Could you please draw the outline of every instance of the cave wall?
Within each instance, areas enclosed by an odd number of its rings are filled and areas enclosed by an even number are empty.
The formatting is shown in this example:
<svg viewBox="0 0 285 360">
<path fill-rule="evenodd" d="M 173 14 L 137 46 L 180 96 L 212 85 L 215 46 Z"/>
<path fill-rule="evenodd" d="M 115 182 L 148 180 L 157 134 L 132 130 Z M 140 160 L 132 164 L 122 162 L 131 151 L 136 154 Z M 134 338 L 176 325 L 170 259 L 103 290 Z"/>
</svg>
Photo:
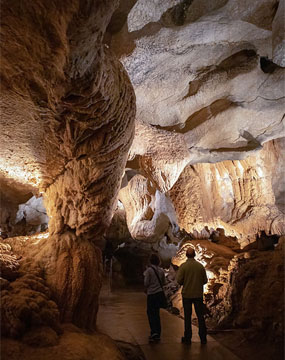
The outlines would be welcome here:
<svg viewBox="0 0 285 360">
<path fill-rule="evenodd" d="M 267 233 L 284 234 L 284 214 L 281 206 L 277 207 L 277 203 L 284 203 L 284 198 L 280 189 L 284 187 L 284 156 L 282 152 L 285 138 L 266 143 L 262 150 L 244 160 L 226 161 L 214 164 L 204 164 L 188 165 L 184 170 L 179 179 L 169 193 L 177 212 L 180 226 L 192 233 L 194 229 L 201 231 L 206 224 L 213 227 L 224 227 L 227 233 L 238 237 L 243 246 L 247 245 L 247 238 L 252 236 L 255 240 L 255 234 L 263 228 Z M 276 188 L 276 179 L 280 180 Z"/>
</svg>

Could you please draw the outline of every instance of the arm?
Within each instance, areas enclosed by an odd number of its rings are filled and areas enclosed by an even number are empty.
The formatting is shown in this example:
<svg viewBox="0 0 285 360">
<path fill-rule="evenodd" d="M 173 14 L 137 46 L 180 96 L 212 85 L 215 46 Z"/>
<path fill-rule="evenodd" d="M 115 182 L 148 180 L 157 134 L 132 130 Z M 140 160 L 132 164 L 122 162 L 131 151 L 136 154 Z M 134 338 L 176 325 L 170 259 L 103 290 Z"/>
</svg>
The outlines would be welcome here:
<svg viewBox="0 0 285 360">
<path fill-rule="evenodd" d="M 145 288 L 149 288 L 148 287 L 150 284 L 150 277 L 148 269 L 144 272 L 144 284 Z"/>
<path fill-rule="evenodd" d="M 184 270 L 183 266 L 180 266 L 180 267 L 177 274 L 176 279 L 176 281 L 179 283 L 177 284 L 183 285 L 184 281 Z"/>
<path fill-rule="evenodd" d="M 164 271 L 162 270 L 163 271 L 162 274 L 162 285 L 164 286 L 166 284 L 166 280 Z"/>
<path fill-rule="evenodd" d="M 205 268 L 203 266 L 204 272 L 203 276 L 204 276 L 203 284 L 205 284 L 209 281 L 208 280 Z"/>
</svg>

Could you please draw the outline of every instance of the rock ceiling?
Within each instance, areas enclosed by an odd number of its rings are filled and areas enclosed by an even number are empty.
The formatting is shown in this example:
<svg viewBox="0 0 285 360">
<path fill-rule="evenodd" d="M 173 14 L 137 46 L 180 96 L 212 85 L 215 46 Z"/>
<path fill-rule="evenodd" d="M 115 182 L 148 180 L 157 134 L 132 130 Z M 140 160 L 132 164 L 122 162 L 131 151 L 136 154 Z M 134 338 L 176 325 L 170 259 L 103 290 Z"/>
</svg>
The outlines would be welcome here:
<svg viewBox="0 0 285 360">
<path fill-rule="evenodd" d="M 140 0 L 131 2 L 122 1 L 112 18 L 106 38 L 110 47 L 121 60 L 129 75 L 135 90 L 137 108 L 135 137 L 130 151 L 127 166 L 146 177 L 137 181 L 146 184 L 149 179 L 154 187 L 151 191 L 139 190 L 134 178 L 129 185 L 128 194 L 122 188 L 120 198 L 125 205 L 128 224 L 131 219 L 136 222 L 135 229 L 129 224 L 133 238 L 150 238 L 149 229 L 158 237 L 161 231 L 154 224 L 161 209 L 155 208 L 155 189 L 171 198 L 178 217 L 179 225 L 189 231 L 196 229 L 201 230 L 205 224 L 225 227 L 228 232 L 242 238 L 246 234 L 254 234 L 260 229 L 280 233 L 284 233 L 284 175 L 283 164 L 284 133 L 284 59 L 280 56 L 283 42 L 280 36 L 283 23 L 280 16 L 284 5 L 272 0 L 246 2 L 226 0 L 206 1 L 151 1 Z M 149 208 L 144 199 L 148 193 Z M 174 221 L 171 214 L 167 221 Z M 140 193 L 142 204 L 137 200 Z"/>
<path fill-rule="evenodd" d="M 173 140 L 179 150 L 190 163 L 203 162 L 215 162 L 228 159 L 242 159 L 250 152 L 260 148 L 263 143 L 274 138 L 284 136 L 284 73 L 281 62 L 275 59 L 273 45 L 276 40 L 275 28 L 281 26 L 278 19 L 282 4 L 276 15 L 277 1 L 251 1 L 249 7 L 246 1 L 226 1 L 222 0 L 210 1 L 153 1 L 151 6 L 148 1 L 138 0 L 126 16 L 126 21 L 119 31 L 114 30 L 110 42 L 111 47 L 119 57 L 127 70 L 135 89 L 137 100 L 137 121 L 152 125 L 162 130 L 160 138 L 174 132 L 181 135 L 179 141 Z M 150 151 L 141 145 L 141 138 L 133 143 L 133 152 L 139 154 Z M 261 66 L 264 57 L 273 60 L 272 67 Z M 112 22 L 117 21 L 115 12 Z M 142 130 L 138 124 L 140 135 Z M 154 131 L 153 138 L 158 135 Z M 123 13 L 118 12 L 118 18 Z"/>
</svg>

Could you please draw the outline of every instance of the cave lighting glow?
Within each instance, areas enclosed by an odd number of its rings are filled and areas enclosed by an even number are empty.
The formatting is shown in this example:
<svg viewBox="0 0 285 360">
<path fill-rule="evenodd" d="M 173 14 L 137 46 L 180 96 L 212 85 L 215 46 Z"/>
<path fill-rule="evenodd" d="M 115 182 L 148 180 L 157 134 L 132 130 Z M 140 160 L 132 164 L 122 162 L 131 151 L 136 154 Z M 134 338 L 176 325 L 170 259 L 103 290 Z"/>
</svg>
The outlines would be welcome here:
<svg viewBox="0 0 285 360">
<path fill-rule="evenodd" d="M 20 236 L 14 237 L 18 240 L 23 243 L 29 241 L 33 243 L 33 245 L 37 245 L 38 244 L 44 239 L 48 238 L 49 236 L 49 232 L 47 231 L 44 232 L 35 234 L 26 236 Z"/>
<path fill-rule="evenodd" d="M 6 178 L 15 180 L 16 181 L 23 184 L 27 184 L 37 189 L 38 189 L 41 181 L 41 177 L 40 172 L 36 169 L 35 168 L 32 172 L 30 171 L 25 171 L 19 166 L 7 166 L 6 162 L 0 160 L 0 172 L 2 172 Z"/>
<path fill-rule="evenodd" d="M 238 239 L 242 237 L 242 234 L 236 231 L 231 225 L 224 222 L 220 219 L 216 219 L 211 222 L 206 222 L 208 223 L 202 222 L 193 224 L 193 227 L 187 230 L 187 232 L 191 232 L 195 231 L 200 232 L 207 226 L 210 230 L 211 228 L 215 230 L 217 230 L 215 229 L 220 228 L 224 229 L 225 235 L 228 236 L 236 236 Z"/>
</svg>

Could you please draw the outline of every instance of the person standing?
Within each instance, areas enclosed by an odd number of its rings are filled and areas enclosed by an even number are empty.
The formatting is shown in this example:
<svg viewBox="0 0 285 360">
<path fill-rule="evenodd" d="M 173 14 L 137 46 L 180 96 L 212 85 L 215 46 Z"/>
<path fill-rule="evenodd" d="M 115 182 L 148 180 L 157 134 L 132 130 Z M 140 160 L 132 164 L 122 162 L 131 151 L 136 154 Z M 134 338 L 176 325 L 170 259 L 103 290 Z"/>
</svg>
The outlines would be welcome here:
<svg viewBox="0 0 285 360">
<path fill-rule="evenodd" d="M 180 266 L 177 275 L 177 282 L 181 285 L 183 285 L 182 294 L 184 313 L 184 327 L 185 325 L 184 337 L 182 337 L 181 342 L 187 344 L 191 344 L 192 332 L 192 326 L 191 322 L 192 312 L 192 304 L 194 304 L 196 314 L 198 318 L 199 329 L 199 333 L 201 344 L 207 344 L 207 331 L 203 311 L 203 285 L 207 283 L 207 277 L 205 269 L 203 265 L 198 262 L 194 259 L 195 255 L 195 250 L 191 247 L 186 250 L 187 261 Z"/>
<path fill-rule="evenodd" d="M 147 314 L 149 322 L 151 333 L 149 337 L 149 342 L 156 342 L 160 341 L 161 329 L 160 314 L 160 310 L 162 302 L 164 297 L 163 286 L 165 283 L 165 275 L 163 269 L 159 267 L 160 261 L 159 257 L 155 254 L 152 254 L 149 259 L 150 265 L 144 273 L 144 285 L 146 290 L 147 296 Z"/>
</svg>

